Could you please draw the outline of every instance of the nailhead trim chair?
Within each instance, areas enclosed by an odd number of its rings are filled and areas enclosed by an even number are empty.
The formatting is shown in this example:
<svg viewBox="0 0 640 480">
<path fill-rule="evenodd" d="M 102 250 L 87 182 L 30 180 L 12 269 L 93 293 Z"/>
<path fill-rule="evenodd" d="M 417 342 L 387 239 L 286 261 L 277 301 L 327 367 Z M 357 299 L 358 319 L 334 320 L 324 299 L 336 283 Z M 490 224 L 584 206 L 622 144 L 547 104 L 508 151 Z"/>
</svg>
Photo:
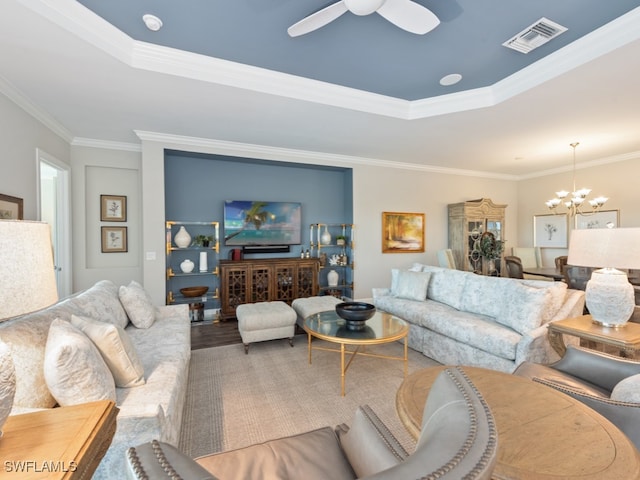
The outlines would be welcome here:
<svg viewBox="0 0 640 480">
<path fill-rule="evenodd" d="M 235 450 L 209 455 L 192 460 L 172 446 L 155 440 L 127 450 L 127 474 L 129 479 L 140 480 L 172 479 L 197 480 L 231 479 L 244 480 L 256 478 L 286 480 L 340 480 L 344 479 L 391 480 L 404 479 L 465 480 L 490 479 L 497 459 L 498 435 L 493 415 L 483 397 L 460 367 L 449 367 L 439 374 L 431 388 L 424 410 L 421 434 L 414 452 L 409 456 L 388 429 L 367 405 L 358 408 L 350 428 L 342 424 L 334 429 L 328 427 Z"/>
</svg>

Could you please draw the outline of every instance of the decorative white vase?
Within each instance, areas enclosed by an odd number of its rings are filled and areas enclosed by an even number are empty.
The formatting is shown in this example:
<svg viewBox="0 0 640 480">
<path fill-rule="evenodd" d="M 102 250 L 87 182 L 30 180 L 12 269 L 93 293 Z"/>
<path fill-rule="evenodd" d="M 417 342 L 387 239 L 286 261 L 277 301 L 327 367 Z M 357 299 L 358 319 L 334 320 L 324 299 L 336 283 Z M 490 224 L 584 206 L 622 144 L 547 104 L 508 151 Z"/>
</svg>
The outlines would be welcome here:
<svg viewBox="0 0 640 480">
<path fill-rule="evenodd" d="M 339 275 L 335 270 L 330 270 L 327 275 L 328 285 L 328 286 L 333 287 L 337 286 L 338 285 Z"/>
<path fill-rule="evenodd" d="M 331 238 L 332 238 L 327 226 L 325 224 L 325 227 L 324 231 L 321 236 L 321 243 L 325 245 L 329 245 L 331 242 Z"/>
<path fill-rule="evenodd" d="M 188 259 L 185 259 L 180 265 L 180 267 L 183 273 L 188 273 L 192 272 L 195 266 L 194 262 Z"/>
<path fill-rule="evenodd" d="M 179 230 L 174 237 L 174 243 L 180 248 L 185 248 L 189 246 L 191 242 L 191 236 L 186 230 L 184 226 L 181 226 Z"/>
</svg>

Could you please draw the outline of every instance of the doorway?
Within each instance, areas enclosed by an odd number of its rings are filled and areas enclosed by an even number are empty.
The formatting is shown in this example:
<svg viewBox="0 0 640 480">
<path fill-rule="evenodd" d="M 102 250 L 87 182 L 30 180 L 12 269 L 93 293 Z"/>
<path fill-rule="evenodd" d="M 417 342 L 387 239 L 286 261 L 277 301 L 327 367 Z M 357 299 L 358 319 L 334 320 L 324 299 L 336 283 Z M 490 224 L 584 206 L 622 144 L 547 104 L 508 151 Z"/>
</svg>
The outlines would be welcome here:
<svg viewBox="0 0 640 480">
<path fill-rule="evenodd" d="M 70 171 L 68 166 L 41 150 L 37 148 L 38 196 L 38 204 L 37 209 L 39 220 L 49 223 L 51 227 L 55 271 L 59 298 L 64 298 L 70 295 L 72 290 L 71 231 L 70 190 L 69 181 Z"/>
</svg>

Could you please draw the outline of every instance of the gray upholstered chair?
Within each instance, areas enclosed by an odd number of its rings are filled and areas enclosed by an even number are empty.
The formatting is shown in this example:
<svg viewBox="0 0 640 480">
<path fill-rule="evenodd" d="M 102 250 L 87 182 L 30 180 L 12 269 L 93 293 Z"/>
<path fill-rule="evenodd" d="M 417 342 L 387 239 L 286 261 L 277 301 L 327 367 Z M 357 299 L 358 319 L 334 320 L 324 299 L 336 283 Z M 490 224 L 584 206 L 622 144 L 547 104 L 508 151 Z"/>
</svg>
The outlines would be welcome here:
<svg viewBox="0 0 640 480">
<path fill-rule="evenodd" d="M 437 251 L 437 255 L 438 263 L 440 267 L 452 269 L 456 269 L 455 259 L 453 254 L 452 249 L 443 249 Z"/>
<path fill-rule="evenodd" d="M 627 435 L 637 448 L 640 448 L 640 362 L 635 361 L 580 347 L 568 345 L 565 355 L 562 359 L 548 366 L 524 362 L 513 372 L 516 375 L 528 378 L 568 394 L 595 410 L 608 419 Z"/>
<path fill-rule="evenodd" d="M 368 406 L 359 407 L 350 428 L 343 424 L 335 428 L 328 427 L 235 450 L 201 457 L 194 461 L 170 445 L 155 441 L 127 450 L 127 476 L 135 480 L 168 478 L 167 473 L 183 479 L 277 479 L 334 480 L 349 479 L 388 480 L 426 478 L 447 480 L 462 479 L 490 479 L 497 457 L 497 429 L 489 407 L 461 368 L 452 367 L 444 370 L 433 384 L 425 406 L 421 434 L 414 452 L 409 456 L 401 445 Z"/>
</svg>

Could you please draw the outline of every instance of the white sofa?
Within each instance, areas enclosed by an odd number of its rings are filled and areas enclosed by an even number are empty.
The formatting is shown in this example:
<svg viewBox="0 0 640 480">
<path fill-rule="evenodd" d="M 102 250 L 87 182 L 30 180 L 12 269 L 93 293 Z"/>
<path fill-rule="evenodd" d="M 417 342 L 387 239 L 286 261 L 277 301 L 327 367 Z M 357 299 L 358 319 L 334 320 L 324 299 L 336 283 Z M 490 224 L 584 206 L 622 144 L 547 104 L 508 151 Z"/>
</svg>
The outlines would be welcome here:
<svg viewBox="0 0 640 480">
<path fill-rule="evenodd" d="M 560 358 L 548 341 L 546 324 L 551 321 L 582 315 L 584 305 L 584 292 L 567 288 L 565 283 L 484 276 L 458 270 L 417 264 L 408 270 L 392 270 L 391 288 L 373 288 L 373 302 L 376 307 L 410 322 L 409 343 L 410 347 L 443 364 L 478 366 L 511 373 L 523 361 L 546 364 L 556 361 Z"/>
<path fill-rule="evenodd" d="M 19 414 L 45 408 L 53 408 L 58 404 L 45 380 L 44 365 L 45 353 L 50 327 L 54 319 L 70 320 L 72 315 L 110 323 L 123 328 L 135 351 L 144 371 L 144 384 L 128 388 L 115 388 L 115 400 L 119 409 L 116 432 L 110 447 L 93 478 L 98 479 L 112 478 L 119 479 L 124 478 L 125 452 L 128 447 L 154 439 L 161 439 L 173 445 L 178 443 L 186 392 L 190 354 L 190 323 L 187 305 L 153 307 L 149 302 L 152 324 L 146 328 L 138 328 L 132 323 L 119 297 L 120 288 L 110 281 L 100 281 L 90 288 L 43 310 L 20 317 L 13 318 L 0 323 L 0 339 L 10 347 L 16 371 L 16 393 L 12 414 Z"/>
</svg>

